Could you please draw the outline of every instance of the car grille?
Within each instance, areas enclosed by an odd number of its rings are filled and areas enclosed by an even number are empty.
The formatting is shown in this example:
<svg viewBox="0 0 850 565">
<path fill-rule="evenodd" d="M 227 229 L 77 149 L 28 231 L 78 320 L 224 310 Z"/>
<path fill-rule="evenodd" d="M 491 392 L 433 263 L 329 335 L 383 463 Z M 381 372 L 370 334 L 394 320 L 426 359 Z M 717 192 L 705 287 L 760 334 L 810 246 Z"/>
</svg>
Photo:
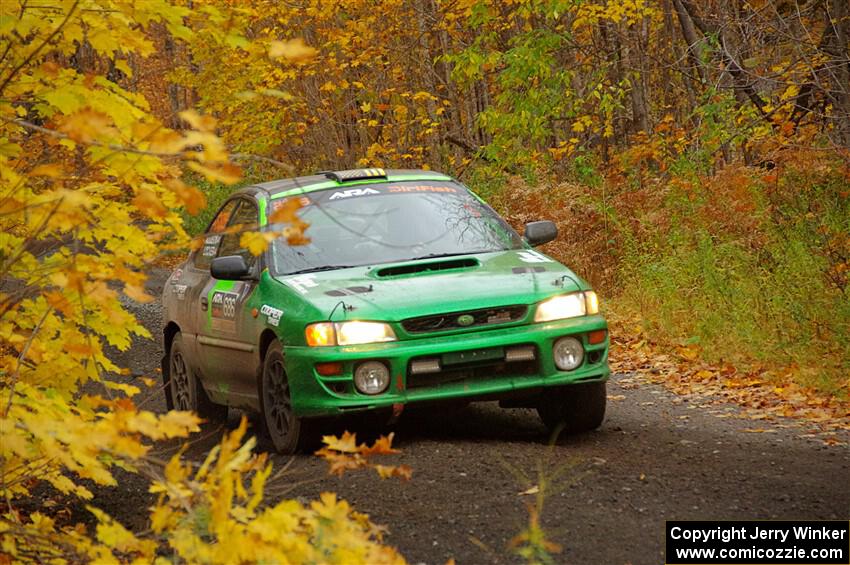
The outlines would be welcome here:
<svg viewBox="0 0 850 565">
<path fill-rule="evenodd" d="M 402 327 L 409 333 L 421 333 L 472 328 L 483 326 L 507 323 L 519 321 L 525 317 L 528 309 L 527 305 L 512 305 L 510 306 L 490 308 L 431 315 L 406 319 L 401 322 Z M 464 324 L 462 318 L 469 322 Z"/>
</svg>

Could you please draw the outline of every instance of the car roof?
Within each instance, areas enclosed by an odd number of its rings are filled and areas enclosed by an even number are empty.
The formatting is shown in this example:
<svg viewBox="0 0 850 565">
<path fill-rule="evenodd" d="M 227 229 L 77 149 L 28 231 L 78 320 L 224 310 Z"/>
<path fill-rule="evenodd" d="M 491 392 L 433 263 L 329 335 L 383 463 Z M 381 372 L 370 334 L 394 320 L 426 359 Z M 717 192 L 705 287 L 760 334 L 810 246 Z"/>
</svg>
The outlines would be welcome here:
<svg viewBox="0 0 850 565">
<path fill-rule="evenodd" d="M 388 169 L 384 171 L 386 175 L 369 178 L 359 178 L 354 180 L 340 181 L 333 177 L 340 171 L 330 171 L 304 176 L 270 181 L 249 186 L 241 190 L 248 192 L 253 192 L 260 190 L 267 193 L 272 199 L 293 195 L 346 186 L 353 186 L 366 183 L 380 183 L 425 180 L 447 181 L 454 180 L 450 176 L 436 171 L 409 169 Z"/>
</svg>

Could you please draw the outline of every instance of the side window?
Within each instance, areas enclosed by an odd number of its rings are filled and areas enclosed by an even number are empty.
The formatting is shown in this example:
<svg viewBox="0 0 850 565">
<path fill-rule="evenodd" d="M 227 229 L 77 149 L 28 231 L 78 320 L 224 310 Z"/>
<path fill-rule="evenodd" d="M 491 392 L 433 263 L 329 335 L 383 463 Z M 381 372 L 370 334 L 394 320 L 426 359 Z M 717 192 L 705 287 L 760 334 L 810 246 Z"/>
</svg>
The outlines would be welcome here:
<svg viewBox="0 0 850 565">
<path fill-rule="evenodd" d="M 216 216 L 205 236 L 201 247 L 195 254 L 193 263 L 196 268 L 204 270 L 208 270 L 211 264 L 212 258 L 216 256 L 226 228 L 239 202 L 238 200 L 232 200 L 223 207 Z"/>
<path fill-rule="evenodd" d="M 257 258 L 246 249 L 240 246 L 240 241 L 241 237 L 244 232 L 258 229 L 258 207 L 252 202 L 245 199 L 240 199 L 238 207 L 230 219 L 225 233 L 222 238 L 217 255 L 219 257 L 233 255 L 240 255 L 244 257 L 248 265 L 252 265 Z"/>
</svg>

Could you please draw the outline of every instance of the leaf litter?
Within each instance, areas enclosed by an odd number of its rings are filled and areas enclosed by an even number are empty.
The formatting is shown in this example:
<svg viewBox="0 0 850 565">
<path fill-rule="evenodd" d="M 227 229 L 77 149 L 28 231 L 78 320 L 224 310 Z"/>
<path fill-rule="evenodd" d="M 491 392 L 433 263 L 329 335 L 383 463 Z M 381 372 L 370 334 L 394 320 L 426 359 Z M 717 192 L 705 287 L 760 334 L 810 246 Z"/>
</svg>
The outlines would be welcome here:
<svg viewBox="0 0 850 565">
<path fill-rule="evenodd" d="M 695 345 L 680 346 L 671 351 L 652 341 L 644 332 L 639 324 L 614 318 L 612 322 L 612 349 L 610 364 L 613 372 L 627 375 L 617 380 L 621 389 L 633 389 L 645 384 L 659 384 L 679 395 L 699 398 L 699 407 L 708 409 L 711 414 L 719 418 L 733 417 L 771 424 L 741 429 L 747 433 L 771 433 L 782 427 L 796 427 L 806 429 L 800 437 L 820 440 L 826 446 L 846 446 L 846 442 L 836 437 L 837 432 L 850 431 L 850 400 L 828 395 L 815 389 L 802 386 L 793 381 L 795 368 L 768 368 L 756 365 L 742 369 L 730 364 L 712 365 L 701 360 L 699 347 Z M 741 407 L 740 411 L 717 410 L 718 405 L 733 404 Z"/>
</svg>

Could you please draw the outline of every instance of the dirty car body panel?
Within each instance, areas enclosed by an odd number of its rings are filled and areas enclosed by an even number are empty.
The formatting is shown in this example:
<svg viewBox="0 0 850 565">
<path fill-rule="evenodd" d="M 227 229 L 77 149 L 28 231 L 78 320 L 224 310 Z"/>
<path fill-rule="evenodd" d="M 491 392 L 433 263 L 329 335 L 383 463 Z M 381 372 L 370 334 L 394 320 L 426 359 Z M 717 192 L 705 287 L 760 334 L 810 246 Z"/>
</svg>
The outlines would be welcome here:
<svg viewBox="0 0 850 565">
<path fill-rule="evenodd" d="M 357 179 L 334 173 L 270 182 L 238 190 L 218 211 L 197 250 L 171 275 L 164 288 L 166 372 L 170 338 L 180 331 L 185 356 L 211 402 L 245 408 L 262 409 L 258 384 L 269 344 L 278 341 L 282 350 L 291 409 L 297 418 L 328 416 L 451 399 L 505 399 L 521 405 L 564 385 L 605 381 L 609 376 L 607 324 L 590 302 L 595 297 L 587 283 L 565 266 L 533 248 L 478 197 L 454 179 L 437 172 L 372 169 Z M 275 239 L 261 256 L 255 257 L 240 245 L 244 231 L 286 231 L 287 225 L 272 222 L 288 206 L 308 225 L 303 234 L 309 241 L 290 246 L 285 236 Z M 240 280 L 218 280 L 210 272 L 214 259 L 241 255 L 250 271 Z M 354 376 L 365 362 L 382 364 L 363 381 L 382 389 L 367 391 Z M 577 366 L 565 370 L 557 364 L 571 355 Z M 564 337 L 574 338 L 566 349 L 555 345 Z M 567 318 L 556 314 L 569 305 L 575 311 Z M 550 306 L 555 297 L 568 297 L 563 305 Z M 383 332 L 370 343 L 367 334 Z M 556 308 L 555 318 L 541 310 Z"/>
</svg>

